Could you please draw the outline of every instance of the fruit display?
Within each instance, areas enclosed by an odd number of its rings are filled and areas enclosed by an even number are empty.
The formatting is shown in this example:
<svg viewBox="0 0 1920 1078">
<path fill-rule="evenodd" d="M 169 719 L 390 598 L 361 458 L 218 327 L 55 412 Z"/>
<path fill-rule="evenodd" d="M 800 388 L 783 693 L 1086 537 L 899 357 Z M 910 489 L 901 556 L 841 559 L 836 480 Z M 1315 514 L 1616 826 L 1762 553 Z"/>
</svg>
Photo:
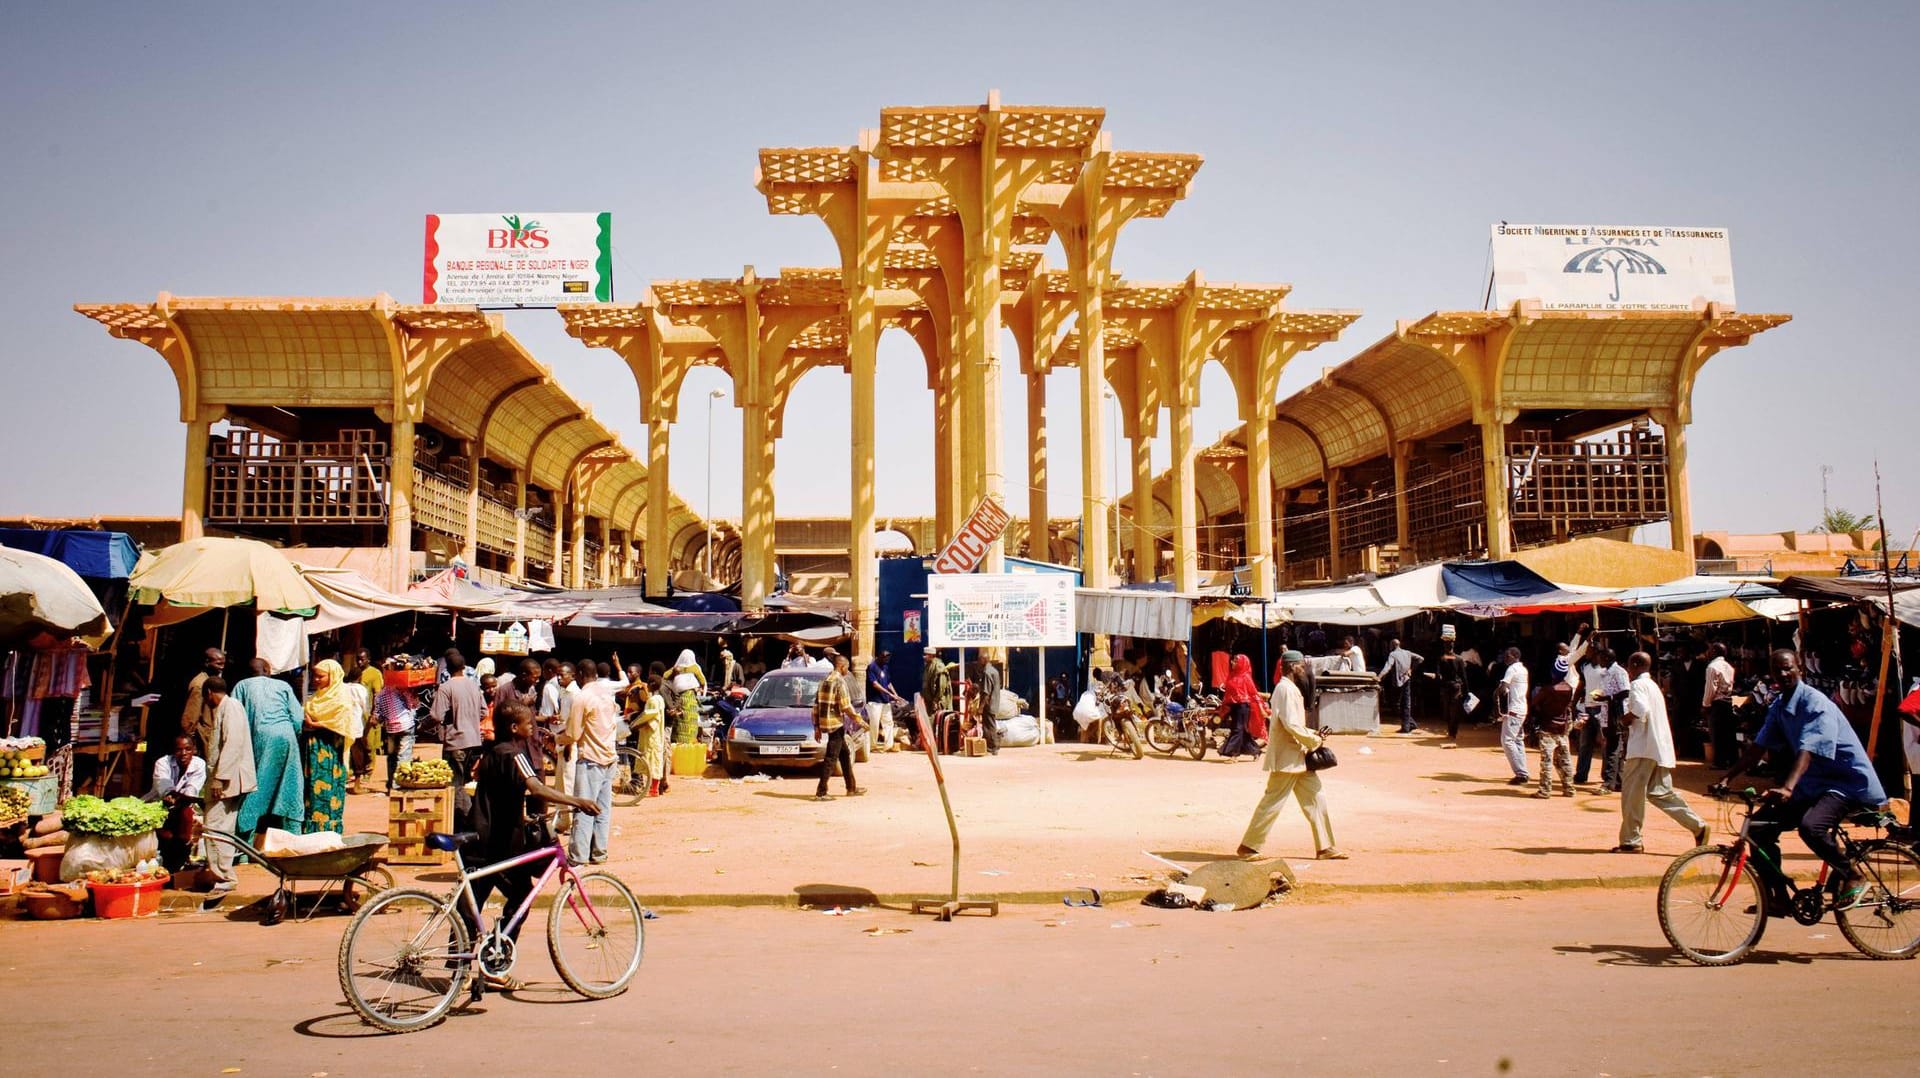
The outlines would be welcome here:
<svg viewBox="0 0 1920 1078">
<path fill-rule="evenodd" d="M 16 820 L 27 815 L 32 799 L 26 790 L 11 785 L 0 785 L 0 821 Z"/>
<path fill-rule="evenodd" d="M 454 773 L 445 759 L 412 760 L 401 766 L 395 773 L 396 783 L 409 788 L 439 788 L 451 785 Z"/>
<path fill-rule="evenodd" d="M 437 680 L 438 666 L 434 660 L 421 657 L 399 655 L 388 659 L 381 667 L 384 685 L 397 688 L 420 687 L 434 684 Z"/>
<path fill-rule="evenodd" d="M 44 755 L 44 745 L 38 738 L 16 738 L 0 742 L 0 779 L 22 779 L 43 777 L 50 772 L 41 759 Z"/>
</svg>

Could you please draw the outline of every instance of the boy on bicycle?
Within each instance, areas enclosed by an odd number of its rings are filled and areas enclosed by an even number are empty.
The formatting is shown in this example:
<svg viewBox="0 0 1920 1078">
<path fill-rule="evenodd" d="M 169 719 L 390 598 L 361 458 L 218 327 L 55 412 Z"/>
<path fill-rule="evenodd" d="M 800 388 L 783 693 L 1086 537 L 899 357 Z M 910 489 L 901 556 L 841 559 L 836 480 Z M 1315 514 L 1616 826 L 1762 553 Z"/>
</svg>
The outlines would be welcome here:
<svg viewBox="0 0 1920 1078">
<path fill-rule="evenodd" d="M 1762 796 L 1766 806 L 1753 816 L 1749 834 L 1779 872 L 1780 860 L 1779 833 L 1794 825 L 1806 846 L 1834 870 L 1829 883 L 1835 895 L 1844 898 L 1857 888 L 1833 835 L 1850 812 L 1881 807 L 1888 801 L 1865 749 L 1846 717 L 1828 697 L 1804 682 L 1796 652 L 1782 648 L 1771 655 L 1771 684 L 1777 693 L 1754 743 L 1712 791 L 1720 793 L 1770 751 L 1795 754 L 1785 780 Z"/>
<path fill-rule="evenodd" d="M 534 742 L 536 720 L 532 710 L 516 699 L 496 708 L 495 722 L 498 739 L 487 750 L 478 764 L 472 821 L 479 838 L 473 848 L 472 861 L 477 865 L 491 865 L 552 842 L 541 816 L 528 816 L 532 801 L 543 801 L 568 806 L 591 817 L 602 811 L 596 802 L 565 794 L 539 781 L 541 756 Z M 532 868 L 524 866 L 472 881 L 474 908 L 482 908 L 495 888 L 501 892 L 508 912 L 516 908 L 533 889 Z M 489 978 L 489 988 L 511 991 L 519 985 L 510 978 Z M 465 906 L 460 910 L 476 940 L 481 929 Z"/>
</svg>

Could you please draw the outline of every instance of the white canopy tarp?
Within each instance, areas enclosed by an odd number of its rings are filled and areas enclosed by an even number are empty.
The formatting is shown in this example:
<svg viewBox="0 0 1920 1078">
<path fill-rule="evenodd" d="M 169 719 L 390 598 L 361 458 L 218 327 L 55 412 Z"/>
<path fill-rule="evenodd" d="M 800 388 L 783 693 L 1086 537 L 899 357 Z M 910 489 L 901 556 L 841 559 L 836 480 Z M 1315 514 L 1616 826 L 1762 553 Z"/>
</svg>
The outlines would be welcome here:
<svg viewBox="0 0 1920 1078">
<path fill-rule="evenodd" d="M 316 614 L 304 625 L 308 635 L 332 630 L 396 613 L 437 609 L 434 603 L 421 599 L 393 593 L 375 584 L 351 569 L 310 566 L 295 562 L 295 568 L 320 598 Z"/>
<path fill-rule="evenodd" d="M 1076 628 L 1079 633 L 1184 641 L 1191 637 L 1195 596 L 1165 591 L 1092 589 L 1080 588 L 1075 590 Z"/>
</svg>

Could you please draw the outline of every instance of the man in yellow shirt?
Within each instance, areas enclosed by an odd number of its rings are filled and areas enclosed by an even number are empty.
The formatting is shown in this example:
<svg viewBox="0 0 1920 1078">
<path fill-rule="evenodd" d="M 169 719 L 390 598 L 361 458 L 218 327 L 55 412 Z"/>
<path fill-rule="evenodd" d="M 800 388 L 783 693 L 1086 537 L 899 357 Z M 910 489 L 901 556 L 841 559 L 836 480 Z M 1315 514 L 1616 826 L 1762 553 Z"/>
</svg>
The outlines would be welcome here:
<svg viewBox="0 0 1920 1078">
<path fill-rule="evenodd" d="M 815 699 L 812 716 L 815 736 L 825 741 L 826 749 L 819 767 L 819 777 L 814 801 L 828 801 L 828 779 L 834 763 L 838 761 L 845 784 L 847 796 L 861 796 L 865 791 L 856 785 L 852 756 L 847 739 L 849 730 L 856 732 L 864 727 L 854 707 L 844 681 L 849 668 L 846 657 L 835 653 L 833 657 L 833 672 L 822 679 Z"/>
</svg>

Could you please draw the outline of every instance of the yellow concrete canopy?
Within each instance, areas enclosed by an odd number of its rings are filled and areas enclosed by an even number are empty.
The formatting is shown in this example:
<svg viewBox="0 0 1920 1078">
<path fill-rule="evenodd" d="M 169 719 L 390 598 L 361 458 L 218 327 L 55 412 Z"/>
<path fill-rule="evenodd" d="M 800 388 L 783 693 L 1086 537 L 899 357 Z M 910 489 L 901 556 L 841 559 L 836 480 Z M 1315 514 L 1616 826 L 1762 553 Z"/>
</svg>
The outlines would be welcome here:
<svg viewBox="0 0 1920 1078">
<path fill-rule="evenodd" d="M 370 409 L 387 421 L 400 414 L 476 443 L 481 456 L 526 473 L 531 483 L 564 492 L 579 468 L 595 473 L 586 511 L 630 531 L 642 506 L 646 469 L 589 411 L 552 381 L 550 372 L 505 331 L 500 317 L 470 307 L 401 305 L 388 298 L 174 297 L 164 293 L 152 304 L 79 304 L 75 310 L 105 326 L 112 335 L 144 342 L 166 357 L 179 385 L 183 418 L 204 421 L 231 407 L 357 407 Z M 675 496 L 672 513 L 687 520 L 698 518 Z"/>
</svg>

